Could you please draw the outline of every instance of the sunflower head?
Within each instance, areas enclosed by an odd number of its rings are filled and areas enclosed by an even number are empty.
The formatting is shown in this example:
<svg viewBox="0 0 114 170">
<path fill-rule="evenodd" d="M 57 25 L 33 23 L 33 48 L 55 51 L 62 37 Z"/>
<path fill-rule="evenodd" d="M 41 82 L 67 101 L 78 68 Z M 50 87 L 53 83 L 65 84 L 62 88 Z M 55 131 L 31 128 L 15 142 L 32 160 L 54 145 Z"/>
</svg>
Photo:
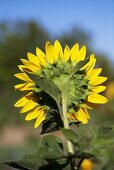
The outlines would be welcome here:
<svg viewBox="0 0 114 170">
<path fill-rule="evenodd" d="M 31 53 L 27 53 L 27 59 L 21 59 L 23 65 L 19 65 L 20 73 L 14 75 L 22 81 L 22 83 L 15 86 L 15 90 L 26 91 L 27 93 L 26 95 L 16 102 L 15 107 L 22 107 L 20 113 L 28 112 L 27 116 L 26 116 L 25 120 L 29 120 L 36 119 L 35 128 L 39 126 L 40 123 L 45 120 L 48 115 L 48 111 L 52 109 L 58 110 L 59 112 L 62 104 L 62 95 L 64 91 L 66 94 L 67 110 L 67 114 L 69 121 L 81 122 L 85 124 L 87 123 L 89 118 L 90 118 L 89 114 L 87 110 L 90 109 L 96 108 L 98 104 L 103 104 L 107 102 L 107 99 L 103 96 L 98 93 L 104 91 L 106 87 L 100 84 L 108 79 L 105 77 L 99 76 L 102 70 L 101 68 L 94 68 L 96 61 L 94 54 L 91 54 L 87 59 L 86 54 L 86 46 L 82 46 L 80 49 L 78 42 L 70 49 L 66 44 L 64 50 L 63 50 L 61 45 L 57 39 L 53 46 L 50 42 L 46 42 L 45 49 L 46 52 L 44 54 L 37 46 L 35 55 Z"/>
</svg>

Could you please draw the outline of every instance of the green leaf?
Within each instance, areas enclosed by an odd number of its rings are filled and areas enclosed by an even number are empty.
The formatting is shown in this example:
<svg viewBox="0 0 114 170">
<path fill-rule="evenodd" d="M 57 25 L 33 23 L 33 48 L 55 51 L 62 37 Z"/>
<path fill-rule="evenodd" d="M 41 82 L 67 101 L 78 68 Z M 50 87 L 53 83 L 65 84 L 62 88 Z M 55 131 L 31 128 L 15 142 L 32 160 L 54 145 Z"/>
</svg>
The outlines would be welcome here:
<svg viewBox="0 0 114 170">
<path fill-rule="evenodd" d="M 85 65 L 89 62 L 89 58 L 87 58 L 87 59 L 79 61 L 76 65 L 72 70 L 72 72 L 70 76 L 71 77 L 78 71 Z"/>
<path fill-rule="evenodd" d="M 69 129 L 67 129 L 61 128 L 62 131 L 66 139 L 71 141 L 72 143 L 76 144 L 77 143 L 79 138 L 78 137 L 75 132 Z"/>
<path fill-rule="evenodd" d="M 41 134 L 43 134 L 55 131 L 60 129 L 60 127 L 63 127 L 63 123 L 60 116 L 59 112 L 53 109 L 52 109 L 48 111 L 46 117 L 47 118 L 43 121 L 42 130 Z"/>
<path fill-rule="evenodd" d="M 101 125 L 103 126 L 98 127 L 100 126 L 92 126 L 90 129 L 90 130 L 92 134 L 92 138 L 95 139 L 111 138 L 114 138 L 114 126 L 107 126 Z"/>
<path fill-rule="evenodd" d="M 41 166 L 44 166 L 48 164 L 46 160 L 44 160 L 39 156 L 37 155 L 39 154 L 34 153 L 36 154 L 33 154 L 25 155 L 21 160 L 17 161 L 12 161 L 6 162 L 4 163 L 12 167 L 23 170 L 32 170 L 37 169 Z"/>
<path fill-rule="evenodd" d="M 83 151 L 76 151 L 74 154 L 70 155 L 69 156 L 73 158 L 77 158 L 86 159 L 93 158 L 95 156 L 93 154 Z"/>
<path fill-rule="evenodd" d="M 89 128 L 90 130 L 90 132 L 92 136 L 92 140 L 96 139 L 98 135 L 98 133 L 99 127 L 97 126 L 93 126 Z"/>
<path fill-rule="evenodd" d="M 58 165 L 58 167 L 60 163 L 59 163 L 62 158 L 64 157 L 64 153 L 62 144 L 61 140 L 58 137 L 51 135 L 47 136 L 44 136 L 39 144 L 37 152 L 34 154 L 30 154 L 25 156 L 19 161 L 8 161 L 4 163 L 10 166 L 18 169 L 27 170 L 36 170 L 41 169 L 41 167 L 49 166 L 50 167 L 55 164 L 56 164 L 55 167 Z M 63 164 L 67 163 L 66 162 L 66 160 L 61 163 Z"/>
<path fill-rule="evenodd" d="M 53 159 L 55 156 L 55 158 L 58 157 L 64 156 L 64 154 L 61 140 L 59 140 L 61 139 L 57 137 L 52 135 L 48 135 L 44 137 L 42 141 L 42 145 L 43 145 L 49 149 L 47 149 L 47 153 L 44 154 L 44 157 L 50 159 L 48 158 L 52 159 L 51 158 Z M 51 152 L 50 150 L 51 148 Z M 49 151 L 49 154 L 48 152 Z"/>
<path fill-rule="evenodd" d="M 40 169 L 38 170 L 62 170 L 62 168 L 60 164 L 56 161 L 52 161 L 54 162 L 50 162 L 50 164 L 46 166 L 38 168 Z"/>
<path fill-rule="evenodd" d="M 111 126 L 108 126 L 106 127 L 106 126 L 102 126 L 99 128 L 98 135 L 100 138 L 109 138 L 109 137 L 112 137 L 112 135 L 111 135 L 112 133 L 111 132 L 112 132 L 112 127 Z M 113 134 L 114 135 L 114 134 Z M 114 136 L 113 137 L 114 137 Z"/>
<path fill-rule="evenodd" d="M 91 153 L 96 154 L 94 155 L 99 156 L 102 150 L 103 149 L 107 149 L 110 145 L 113 146 L 114 146 L 114 131 L 113 127 L 109 126 L 104 126 L 96 127 L 98 126 L 95 126 L 91 127 L 92 138 L 91 139 L 90 145 L 91 149 Z"/>
<path fill-rule="evenodd" d="M 96 158 L 97 162 L 95 167 L 97 168 L 95 169 L 101 170 L 105 170 L 103 169 L 109 170 L 113 169 L 114 165 L 114 155 L 113 157 L 114 149 L 114 126 L 105 126 L 103 125 L 99 127 L 97 126 L 95 126 L 91 127 L 92 139 L 91 137 L 90 146 L 90 153 L 94 154 Z"/>
<path fill-rule="evenodd" d="M 25 167 L 18 164 L 18 162 L 10 161 L 6 161 L 8 162 L 4 162 L 5 164 L 10 166 L 11 167 L 18 169 L 25 170 L 32 170 L 30 169 Z"/>
<path fill-rule="evenodd" d="M 60 91 L 53 81 L 49 79 L 47 79 L 43 77 L 41 77 L 37 75 L 29 75 L 30 78 L 43 90 L 48 94 L 59 104 L 61 100 L 61 92 Z"/>
</svg>

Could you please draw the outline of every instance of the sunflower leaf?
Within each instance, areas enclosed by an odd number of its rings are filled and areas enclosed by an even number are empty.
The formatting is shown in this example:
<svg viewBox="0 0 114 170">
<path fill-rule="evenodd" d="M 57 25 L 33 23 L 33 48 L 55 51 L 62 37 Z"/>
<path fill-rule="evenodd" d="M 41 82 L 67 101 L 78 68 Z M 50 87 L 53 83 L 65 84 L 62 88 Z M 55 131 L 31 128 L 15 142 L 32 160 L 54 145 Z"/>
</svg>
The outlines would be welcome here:
<svg viewBox="0 0 114 170">
<path fill-rule="evenodd" d="M 92 126 L 90 129 L 91 133 L 94 139 L 95 138 L 100 138 L 98 139 L 105 138 L 114 138 L 114 126 L 105 126 L 103 125 L 99 127 L 95 126 Z"/>
<path fill-rule="evenodd" d="M 71 141 L 72 143 L 76 144 L 77 143 L 79 138 L 77 136 L 75 132 L 69 129 L 67 129 L 61 128 L 62 131 L 66 139 Z"/>
<path fill-rule="evenodd" d="M 13 161 L 8 161 L 4 162 L 4 163 L 9 166 L 17 169 L 26 170 L 32 170 L 29 168 L 25 167 L 21 165 L 19 165 L 20 163 Z"/>
<path fill-rule="evenodd" d="M 93 126 L 93 128 L 92 126 L 90 130 L 91 130 L 92 137 L 90 146 L 91 144 L 92 148 L 91 152 L 94 154 L 99 155 L 99 153 L 102 148 L 106 149 L 110 146 L 108 145 L 114 146 L 114 127 L 112 126 L 104 126 L 96 127 L 98 126 Z"/>
<path fill-rule="evenodd" d="M 113 132 L 114 129 L 110 126 L 105 127 L 107 126 L 101 126 L 99 129 L 98 136 L 101 138 L 105 138 L 114 137 L 114 130 Z M 112 135 L 113 133 L 113 137 Z"/>
<path fill-rule="evenodd" d="M 44 136 L 39 144 L 37 152 L 34 154 L 29 154 L 24 156 L 21 160 L 17 161 L 8 161 L 4 163 L 12 167 L 23 170 L 35 170 L 33 169 L 39 170 L 37 169 L 41 170 L 50 168 L 50 170 L 55 170 L 51 167 L 57 167 L 57 170 L 59 166 L 61 169 L 62 170 L 62 166 L 66 166 L 67 161 L 66 160 L 64 157 L 65 157 L 61 140 L 57 137 L 52 135 L 47 135 L 49 136 Z"/>
<path fill-rule="evenodd" d="M 43 90 L 53 98 L 57 103 L 58 105 L 60 103 L 61 97 L 61 93 L 57 86 L 55 84 L 52 80 L 41 77 L 37 75 L 38 76 L 34 75 L 29 75 L 30 78 Z"/>
</svg>

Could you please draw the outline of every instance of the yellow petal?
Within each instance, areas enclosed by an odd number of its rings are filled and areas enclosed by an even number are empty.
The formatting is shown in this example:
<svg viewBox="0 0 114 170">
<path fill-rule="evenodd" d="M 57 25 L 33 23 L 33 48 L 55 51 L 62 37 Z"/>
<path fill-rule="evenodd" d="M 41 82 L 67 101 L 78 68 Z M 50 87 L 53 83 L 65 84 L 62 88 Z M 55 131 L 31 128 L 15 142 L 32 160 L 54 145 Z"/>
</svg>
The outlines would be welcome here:
<svg viewBox="0 0 114 170">
<path fill-rule="evenodd" d="M 90 88 L 93 92 L 98 93 L 99 93 L 105 90 L 106 88 L 106 86 L 91 86 Z"/>
<path fill-rule="evenodd" d="M 75 113 L 68 113 L 68 118 L 71 120 L 76 120 L 82 122 L 84 124 L 88 123 L 88 119 L 90 119 L 89 113 L 87 111 L 86 107 L 82 107 L 84 108 L 80 107 Z"/>
<path fill-rule="evenodd" d="M 77 43 L 72 47 L 71 52 L 71 60 L 72 62 L 76 60 L 78 56 L 79 50 L 79 44 Z"/>
<path fill-rule="evenodd" d="M 90 119 L 90 116 L 85 106 L 83 109 L 86 115 L 87 119 Z"/>
<path fill-rule="evenodd" d="M 81 68 L 81 70 L 83 70 L 88 69 L 85 71 L 88 71 L 89 67 L 90 69 L 93 64 L 93 67 L 96 61 L 95 56 L 94 58 L 94 54 L 92 54 L 91 56 L 90 54 L 90 58 L 89 61 L 86 65 Z"/>
<path fill-rule="evenodd" d="M 86 72 L 87 75 L 89 80 L 92 78 L 94 77 L 92 76 L 96 77 L 101 73 L 102 69 L 103 68 L 96 68 L 98 69 L 93 69 Z"/>
<path fill-rule="evenodd" d="M 89 80 L 89 85 L 92 86 L 98 85 L 106 81 L 107 79 L 107 77 L 97 76 L 99 77 L 94 78 L 94 75 L 92 80 L 91 78 L 90 82 Z"/>
<path fill-rule="evenodd" d="M 24 84 L 19 84 L 14 86 L 15 89 L 18 90 L 22 89 L 26 84 L 27 83 L 22 83 Z"/>
<path fill-rule="evenodd" d="M 26 66 L 23 65 L 18 65 L 19 70 L 23 72 L 25 71 L 22 69 Z"/>
<path fill-rule="evenodd" d="M 31 110 L 37 106 L 38 104 L 32 100 L 31 100 L 21 109 L 20 113 L 24 113 L 30 110 Z"/>
<path fill-rule="evenodd" d="M 28 52 L 27 54 L 29 61 L 33 63 L 35 65 L 39 66 L 40 68 L 40 63 L 38 62 L 40 62 L 38 58 L 38 56 L 36 56 L 33 54 Z"/>
<path fill-rule="evenodd" d="M 52 64 L 54 63 L 54 48 L 52 44 L 48 41 L 47 40 L 45 48 L 46 50 L 47 61 Z"/>
<path fill-rule="evenodd" d="M 54 44 L 54 56 L 55 62 L 59 57 L 63 58 L 63 52 L 62 47 L 58 40 L 56 40 Z"/>
<path fill-rule="evenodd" d="M 29 92 L 26 96 L 27 99 L 32 100 L 35 102 L 37 102 L 37 94 L 33 92 Z"/>
<path fill-rule="evenodd" d="M 95 103 L 102 104 L 107 103 L 108 100 L 106 100 L 108 99 L 103 96 L 99 94 L 92 92 L 91 92 L 88 97 L 87 101 L 92 102 L 90 103 Z"/>
<path fill-rule="evenodd" d="M 32 82 L 32 81 L 28 76 L 27 74 L 23 72 L 24 73 L 18 73 L 13 76 L 18 77 L 16 78 L 20 79 L 27 82 Z"/>
<path fill-rule="evenodd" d="M 69 120 L 77 120 L 76 114 L 72 113 L 68 113 L 67 115 L 68 115 Z"/>
<path fill-rule="evenodd" d="M 27 116 L 25 118 L 26 122 L 27 121 L 37 118 L 39 116 L 41 107 L 38 107 L 34 109 L 34 110 L 27 114 Z"/>
<path fill-rule="evenodd" d="M 32 73 L 36 73 L 38 71 L 34 70 L 31 70 L 31 68 L 29 68 L 23 65 L 18 65 L 19 69 L 23 72 Z"/>
<path fill-rule="evenodd" d="M 87 100 L 83 105 L 85 106 L 83 107 L 86 107 L 88 109 L 93 109 L 91 105 L 87 105 L 87 102 L 86 104 Z"/>
<path fill-rule="evenodd" d="M 27 104 L 29 100 L 25 97 L 27 96 L 25 96 L 23 97 L 16 102 L 14 106 L 17 107 L 22 107 Z"/>
<path fill-rule="evenodd" d="M 88 117 L 85 112 L 83 108 L 79 108 L 79 109 L 76 113 L 77 119 L 84 124 L 87 124 L 88 122 L 88 118 L 87 120 Z"/>
<path fill-rule="evenodd" d="M 17 101 L 14 106 L 17 107 L 22 107 L 28 103 L 30 99 L 31 100 L 36 101 L 36 96 L 34 92 L 29 92 L 29 93 Z"/>
<path fill-rule="evenodd" d="M 65 61 L 68 61 L 71 55 L 70 48 L 66 45 L 64 50 L 64 54 L 63 57 Z"/>
<path fill-rule="evenodd" d="M 21 59 L 22 63 L 30 70 L 34 72 L 36 72 L 40 70 L 40 67 L 35 65 L 31 62 L 27 60 L 23 59 Z"/>
<path fill-rule="evenodd" d="M 41 65 L 45 67 L 46 65 L 46 57 L 44 53 L 37 47 L 36 50 L 36 55 L 37 55 Z"/>
<path fill-rule="evenodd" d="M 86 55 L 86 46 L 84 46 L 79 50 L 78 54 L 78 58 L 77 56 L 76 62 L 78 62 L 85 59 Z"/>
<path fill-rule="evenodd" d="M 34 128 L 36 128 L 41 124 L 44 119 L 45 121 L 46 115 L 45 113 L 44 115 L 44 110 L 41 110 L 39 115 L 35 123 Z"/>
<path fill-rule="evenodd" d="M 28 83 L 20 84 L 14 86 L 16 90 L 24 91 L 29 90 L 33 90 L 34 86 L 35 88 L 35 83 L 30 83 L 32 82 Z"/>
<path fill-rule="evenodd" d="M 94 58 L 93 62 L 91 64 L 86 70 L 86 72 L 87 72 L 93 69 L 96 63 L 96 58 Z"/>
</svg>

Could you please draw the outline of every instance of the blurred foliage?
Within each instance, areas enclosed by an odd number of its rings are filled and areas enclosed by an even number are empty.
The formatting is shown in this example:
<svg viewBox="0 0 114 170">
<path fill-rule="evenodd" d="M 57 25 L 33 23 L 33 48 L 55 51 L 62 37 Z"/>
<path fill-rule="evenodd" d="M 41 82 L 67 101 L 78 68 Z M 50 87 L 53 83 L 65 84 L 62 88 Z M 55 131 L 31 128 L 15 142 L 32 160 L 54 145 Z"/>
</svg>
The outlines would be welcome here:
<svg viewBox="0 0 114 170">
<path fill-rule="evenodd" d="M 25 58 L 28 51 L 32 52 L 35 51 L 35 47 L 38 45 L 41 49 L 43 49 L 44 43 L 49 39 L 49 35 L 48 34 L 40 25 L 36 24 L 36 22 L 30 21 L 31 22 L 26 22 L 6 23 L 1 23 L 0 26 L 0 89 L 1 93 L 0 98 L 1 99 L 0 106 L 1 110 L 0 117 L 0 123 L 1 125 L 5 123 L 12 122 L 17 122 L 22 120 L 17 119 L 16 113 L 17 113 L 14 108 L 13 105 L 18 98 L 18 96 L 14 91 L 14 87 L 13 87 L 17 82 L 17 80 L 13 77 L 14 73 L 18 72 L 18 65 L 20 62 L 20 58 Z"/>
<path fill-rule="evenodd" d="M 35 152 L 38 147 L 38 145 L 39 139 L 36 137 L 32 135 L 30 135 L 26 141 L 23 144 L 19 145 L 9 146 L 5 147 L 7 146 L 0 147 L 0 153 L 3 153 L 1 154 L 0 155 L 0 170 L 14 170 L 14 168 L 10 168 L 10 167 L 4 165 L 3 162 L 10 159 L 14 159 L 16 160 L 21 159 L 23 155 L 31 153 L 31 154 Z"/>
<path fill-rule="evenodd" d="M 13 25 L 12 25 L 9 23 L 1 23 L 0 26 L 0 35 L 3 35 L 1 36 L 0 37 L 0 66 L 1 70 L 0 75 L 1 78 L 0 83 L 5 84 L 7 87 L 7 81 L 8 83 L 10 79 L 11 80 L 11 74 L 13 74 L 16 70 L 19 60 L 20 56 L 21 58 L 26 57 L 27 50 L 28 51 L 34 51 L 36 46 L 39 45 L 39 46 L 42 50 L 44 44 L 47 39 L 49 39 L 48 33 L 41 27 L 34 22 L 32 21 L 31 21 L 27 23 L 22 22 L 18 22 Z M 3 72 L 5 75 L 7 76 L 3 76 Z M 10 81 L 11 84 L 12 81 Z"/>
<path fill-rule="evenodd" d="M 109 81 L 114 80 L 114 63 L 112 62 L 111 64 L 111 61 L 107 58 L 109 57 L 101 54 L 97 54 L 97 63 L 98 67 L 104 68 L 102 70 L 102 75 L 104 75 L 108 77 L 108 82 L 111 82 Z"/>
<path fill-rule="evenodd" d="M 59 38 L 61 42 L 61 44 L 66 44 L 70 46 L 68 47 L 72 47 L 77 41 L 80 45 L 80 46 L 85 45 L 88 47 L 90 47 L 91 38 L 90 34 L 86 32 L 82 29 L 77 27 L 74 27 L 74 28 L 70 30 L 63 33 Z"/>
<path fill-rule="evenodd" d="M 93 111 L 92 110 L 91 116 L 91 120 L 90 124 L 94 124 L 99 125 L 99 124 L 112 125 L 114 121 L 114 82 L 112 81 L 111 81 L 107 83 L 107 87 L 104 93 L 105 93 L 105 95 L 108 99 L 108 103 L 105 104 L 105 106 L 101 106 L 97 109 Z"/>
<path fill-rule="evenodd" d="M 106 92 L 105 92 L 107 97 L 109 100 L 113 100 L 114 98 L 114 81 L 112 81 L 108 83 L 107 87 Z"/>
</svg>

